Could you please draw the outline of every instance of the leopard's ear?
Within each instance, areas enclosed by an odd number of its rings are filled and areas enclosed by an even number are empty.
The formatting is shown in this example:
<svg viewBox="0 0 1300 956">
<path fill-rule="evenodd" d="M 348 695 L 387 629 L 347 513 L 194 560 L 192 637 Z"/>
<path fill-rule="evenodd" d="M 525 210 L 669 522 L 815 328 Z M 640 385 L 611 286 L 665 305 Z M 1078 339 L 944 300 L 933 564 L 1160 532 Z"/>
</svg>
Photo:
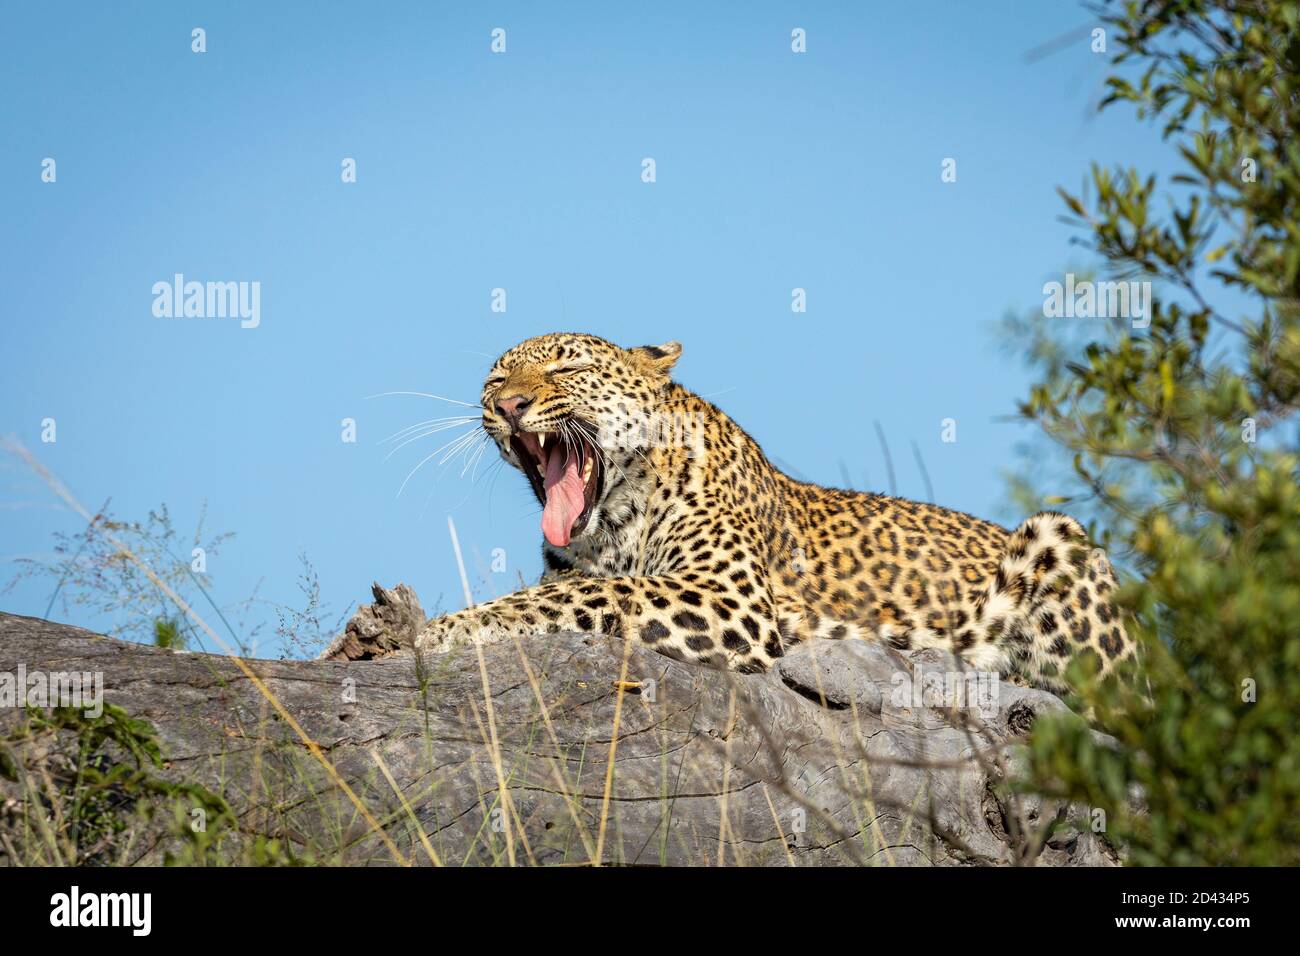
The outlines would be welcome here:
<svg viewBox="0 0 1300 956">
<path fill-rule="evenodd" d="M 648 370 L 667 375 L 682 353 L 682 346 L 677 341 L 671 341 L 657 346 L 640 346 L 628 350 L 629 354 L 640 364 Z"/>
</svg>

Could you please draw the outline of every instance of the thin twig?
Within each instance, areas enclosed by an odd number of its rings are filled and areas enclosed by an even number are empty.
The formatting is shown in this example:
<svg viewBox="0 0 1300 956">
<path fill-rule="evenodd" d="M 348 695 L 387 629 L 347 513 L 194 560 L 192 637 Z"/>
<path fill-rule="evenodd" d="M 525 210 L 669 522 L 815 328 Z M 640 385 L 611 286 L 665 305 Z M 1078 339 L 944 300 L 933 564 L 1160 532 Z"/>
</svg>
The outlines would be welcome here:
<svg viewBox="0 0 1300 956">
<path fill-rule="evenodd" d="M 897 494 L 896 483 L 891 454 L 880 422 L 877 419 L 874 423 L 876 433 L 880 442 L 887 471 L 888 483 L 891 497 Z"/>
</svg>

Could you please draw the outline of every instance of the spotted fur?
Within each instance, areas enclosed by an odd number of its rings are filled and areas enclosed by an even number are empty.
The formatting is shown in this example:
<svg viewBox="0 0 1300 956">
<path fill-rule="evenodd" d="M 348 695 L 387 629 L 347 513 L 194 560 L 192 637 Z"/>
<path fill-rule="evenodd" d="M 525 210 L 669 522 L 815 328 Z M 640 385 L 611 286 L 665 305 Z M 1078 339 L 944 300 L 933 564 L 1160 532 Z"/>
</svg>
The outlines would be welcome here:
<svg viewBox="0 0 1300 956">
<path fill-rule="evenodd" d="M 560 333 L 532 338 L 506 352 L 493 366 L 482 393 L 483 425 L 508 463 L 520 469 L 535 467 L 510 438 L 521 433 L 576 432 L 560 423 L 577 422 L 600 437 L 601 487 L 584 524 L 565 548 L 543 543 L 546 573 L 541 584 L 432 621 L 416 643 L 424 647 L 564 630 L 610 633 L 641 642 L 671 657 L 748 672 L 765 670 L 795 642 L 811 637 L 878 639 L 900 649 L 934 647 L 952 649 L 973 666 L 1060 691 L 1066 664 L 1079 653 L 1094 653 L 1104 673 L 1134 651 L 1110 597 L 1116 581 L 1105 560 L 1091 557 L 1082 527 L 1066 515 L 1044 511 L 1011 531 L 961 512 L 880 494 L 826 488 L 795 480 L 774 467 L 757 443 L 719 409 L 671 380 L 669 372 L 682 350 L 676 343 L 627 350 L 586 334 Z M 517 420 L 502 414 L 513 400 L 527 403 Z"/>
</svg>

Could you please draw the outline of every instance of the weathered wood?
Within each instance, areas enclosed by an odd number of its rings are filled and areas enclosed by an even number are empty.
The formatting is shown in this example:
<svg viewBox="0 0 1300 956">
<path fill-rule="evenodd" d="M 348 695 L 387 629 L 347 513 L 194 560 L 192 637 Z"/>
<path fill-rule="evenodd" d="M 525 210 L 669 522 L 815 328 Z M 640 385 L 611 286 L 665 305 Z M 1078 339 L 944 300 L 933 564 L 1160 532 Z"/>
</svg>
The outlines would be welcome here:
<svg viewBox="0 0 1300 956">
<path fill-rule="evenodd" d="M 1022 850 L 1012 818 L 1040 827 L 1060 808 L 1032 804 L 1019 808 L 995 793 L 996 760 L 1041 710 L 1064 706 L 1049 694 L 1002 683 L 983 731 L 972 731 L 957 711 L 918 705 L 899 685 L 919 667 L 942 672 L 953 663 L 935 651 L 909 655 L 864 642 L 819 642 L 797 649 L 771 674 L 741 676 L 673 661 L 635 645 L 626 650 L 626 675 L 633 685 L 620 696 L 615 684 L 625 661 L 623 643 L 607 637 L 560 634 L 416 658 L 409 652 L 373 661 L 251 661 L 251 666 L 383 825 L 404 858 L 414 863 L 493 863 L 736 864 L 767 865 L 1008 863 Z M 338 862 L 392 864 L 392 855 L 256 687 L 226 657 L 155 649 L 36 619 L 0 613 L 0 670 L 102 672 L 107 701 L 151 722 L 159 734 L 171 774 L 222 793 L 238 814 L 242 838 L 267 833 Z M 1082 826 L 1054 837 L 1034 858 L 1055 866 L 1113 862 L 1107 846 Z M 145 841 L 130 859 L 156 863 L 165 844 Z M 606 805 L 607 759 L 615 726 L 617 742 Z M 398 787 L 409 810 L 385 778 L 376 754 Z M 508 804 L 502 807 L 498 779 L 505 779 Z"/>
</svg>

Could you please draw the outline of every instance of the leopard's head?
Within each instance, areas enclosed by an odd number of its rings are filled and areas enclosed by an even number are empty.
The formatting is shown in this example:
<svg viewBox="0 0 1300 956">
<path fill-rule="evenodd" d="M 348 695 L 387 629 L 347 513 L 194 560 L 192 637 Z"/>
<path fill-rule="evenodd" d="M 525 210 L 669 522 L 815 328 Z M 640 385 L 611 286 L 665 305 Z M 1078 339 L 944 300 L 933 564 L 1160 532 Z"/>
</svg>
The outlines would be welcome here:
<svg viewBox="0 0 1300 956">
<path fill-rule="evenodd" d="M 553 333 L 531 338 L 503 353 L 490 370 L 482 392 L 483 425 L 508 463 L 524 472 L 543 509 L 541 525 L 547 542 L 562 548 L 599 526 L 602 504 L 625 477 L 640 449 L 636 437 L 670 385 L 669 372 L 682 350 L 678 343 L 625 349 L 591 334 Z"/>
</svg>

